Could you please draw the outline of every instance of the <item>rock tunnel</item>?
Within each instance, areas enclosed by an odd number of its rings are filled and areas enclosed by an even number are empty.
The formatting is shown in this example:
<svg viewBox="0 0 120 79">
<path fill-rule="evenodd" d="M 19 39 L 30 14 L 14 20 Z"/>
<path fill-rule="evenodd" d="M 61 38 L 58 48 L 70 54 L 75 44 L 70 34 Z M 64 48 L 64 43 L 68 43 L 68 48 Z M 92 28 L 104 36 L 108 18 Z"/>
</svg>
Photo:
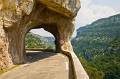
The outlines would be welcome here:
<svg viewBox="0 0 120 79">
<path fill-rule="evenodd" d="M 0 67 L 5 68 L 12 66 L 14 64 L 20 64 L 25 63 L 26 56 L 25 51 L 25 37 L 28 32 L 32 29 L 39 28 L 43 28 L 47 31 L 51 33 L 55 38 L 56 51 L 59 52 L 61 52 L 68 56 L 71 56 L 71 52 L 73 52 L 72 46 L 70 40 L 71 37 L 73 33 L 75 27 L 74 26 L 74 18 L 76 15 L 80 7 L 80 3 L 79 0 L 49 0 L 51 1 L 47 0 L 0 0 Z M 87 77 L 86 79 L 88 79 Z"/>
<path fill-rule="evenodd" d="M 1 51 L 5 53 L 2 54 L 2 59 L 3 59 L 1 63 L 2 66 L 9 66 L 9 64 L 20 64 L 25 62 L 25 39 L 26 33 L 27 33 L 32 29 L 39 28 L 43 28 L 47 31 L 54 35 L 55 39 L 56 51 L 59 52 L 65 52 L 63 53 L 70 55 L 64 51 L 71 51 L 72 49 L 72 47 L 69 40 L 70 40 L 72 34 L 74 30 L 73 18 L 66 15 L 67 13 L 64 16 L 63 14 L 53 10 L 49 9 L 47 5 L 50 5 L 43 2 L 45 1 L 41 0 L 37 0 L 35 1 L 31 0 L 27 0 L 22 2 L 22 0 L 21 0 L 20 4 L 12 3 L 11 2 L 13 1 L 6 2 L 8 1 L 3 0 L 5 1 L 1 1 L 1 10 L 0 15 L 1 13 L 0 22 L 1 20 L 0 32 L 1 32 L 0 36 L 1 47 Z M 9 3 L 11 3 L 10 6 Z"/>
</svg>

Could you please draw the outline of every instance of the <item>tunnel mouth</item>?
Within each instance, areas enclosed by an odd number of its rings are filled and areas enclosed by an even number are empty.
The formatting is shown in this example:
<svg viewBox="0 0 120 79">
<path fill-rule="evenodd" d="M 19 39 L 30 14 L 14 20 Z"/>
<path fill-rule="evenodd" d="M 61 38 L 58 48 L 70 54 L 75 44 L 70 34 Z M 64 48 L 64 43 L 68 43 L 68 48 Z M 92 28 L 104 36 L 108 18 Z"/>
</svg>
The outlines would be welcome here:
<svg viewBox="0 0 120 79">
<path fill-rule="evenodd" d="M 32 29 L 28 32 L 27 33 L 25 37 L 25 50 L 28 51 L 42 51 L 55 52 L 56 48 L 55 49 L 55 45 L 54 41 L 55 43 L 55 38 L 54 37 L 51 33 L 46 31 L 42 28 L 38 28 L 40 29 Z"/>
</svg>

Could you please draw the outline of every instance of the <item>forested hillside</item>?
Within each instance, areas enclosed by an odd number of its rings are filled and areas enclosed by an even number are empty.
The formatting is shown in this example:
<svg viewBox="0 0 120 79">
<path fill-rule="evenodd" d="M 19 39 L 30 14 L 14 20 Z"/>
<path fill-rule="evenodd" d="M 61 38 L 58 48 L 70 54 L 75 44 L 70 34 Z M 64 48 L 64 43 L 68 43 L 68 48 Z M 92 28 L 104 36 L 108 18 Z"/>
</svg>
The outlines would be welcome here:
<svg viewBox="0 0 120 79">
<path fill-rule="evenodd" d="M 25 41 L 26 45 L 26 48 L 38 48 L 51 49 L 55 49 L 54 40 L 54 38 L 52 37 L 44 37 L 30 32 L 26 35 Z"/>
<path fill-rule="evenodd" d="M 120 79 L 120 14 L 117 15 L 113 16 L 112 16 L 108 18 L 104 18 L 96 21 L 89 25 L 82 27 L 77 30 L 77 35 L 72 41 L 72 45 L 73 43 L 74 50 L 80 59 L 87 71 L 90 77 L 90 79 Z"/>
</svg>

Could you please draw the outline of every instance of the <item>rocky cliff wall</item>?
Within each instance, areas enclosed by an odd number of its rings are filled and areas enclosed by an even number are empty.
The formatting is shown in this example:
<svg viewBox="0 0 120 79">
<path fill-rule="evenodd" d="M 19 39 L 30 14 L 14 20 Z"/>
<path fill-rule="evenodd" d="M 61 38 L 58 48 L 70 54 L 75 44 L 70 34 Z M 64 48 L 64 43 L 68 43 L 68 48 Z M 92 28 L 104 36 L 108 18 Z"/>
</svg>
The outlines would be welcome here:
<svg viewBox="0 0 120 79">
<path fill-rule="evenodd" d="M 26 62 L 25 43 L 24 38 L 25 40 L 26 33 L 28 33 L 31 29 L 36 28 L 43 28 L 47 31 L 51 33 L 55 38 L 56 52 L 60 52 L 63 53 L 68 56 L 73 63 L 77 63 L 77 66 L 75 66 L 75 64 L 73 64 L 75 68 L 74 68 L 76 76 L 78 76 L 75 78 L 79 79 L 80 77 L 79 78 L 78 74 L 84 74 L 81 78 L 88 79 L 88 77 L 81 65 L 76 56 L 72 56 L 73 50 L 71 44 L 70 39 L 73 33 L 75 27 L 74 26 L 74 18 L 76 15 L 80 7 L 80 5 L 79 0 L 0 0 L 0 68 L 7 68 L 13 65 L 25 63 Z M 80 64 L 82 71 L 81 70 L 77 70 L 77 67 L 79 67 Z M 73 60 L 74 58 L 75 60 L 75 61 Z M 77 58 L 77 62 L 76 60 Z"/>
</svg>

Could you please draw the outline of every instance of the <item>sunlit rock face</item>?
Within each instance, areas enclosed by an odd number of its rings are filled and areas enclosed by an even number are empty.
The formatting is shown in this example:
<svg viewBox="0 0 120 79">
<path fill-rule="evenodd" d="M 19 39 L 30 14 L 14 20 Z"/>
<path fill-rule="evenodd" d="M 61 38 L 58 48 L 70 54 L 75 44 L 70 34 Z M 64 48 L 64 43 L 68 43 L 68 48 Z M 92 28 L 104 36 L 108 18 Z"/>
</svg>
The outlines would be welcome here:
<svg viewBox="0 0 120 79">
<path fill-rule="evenodd" d="M 15 64 L 18 64 L 25 63 L 26 59 L 25 50 L 25 46 L 24 41 L 26 34 L 30 30 L 34 28 L 43 28 L 53 34 L 55 38 L 56 50 L 58 52 L 62 52 L 67 55 L 69 56 L 70 55 L 70 51 L 73 51 L 72 48 L 70 41 L 70 39 L 74 30 L 74 24 L 73 22 L 76 15 L 80 7 L 80 3 L 79 0 L 0 0 L 0 68 L 7 68 Z"/>
<path fill-rule="evenodd" d="M 80 7 L 80 1 L 78 0 L 37 0 L 39 1 L 43 4 L 47 6 L 48 8 L 57 12 L 64 15 L 69 17 L 73 17 L 76 16 L 77 13 Z"/>
<path fill-rule="evenodd" d="M 16 65 L 21 64 L 26 62 L 25 43 L 25 37 L 28 32 L 32 29 L 37 28 L 43 28 L 47 31 L 51 33 L 55 38 L 56 52 L 59 52 L 64 54 L 68 56 L 73 65 L 73 69 L 75 74 L 76 79 L 89 79 L 88 76 L 73 51 L 72 45 L 71 44 L 70 39 L 73 33 L 75 27 L 74 26 L 74 18 L 77 14 L 78 11 L 80 7 L 80 1 L 78 0 L 0 0 L 0 69 L 8 68 L 12 66 L 18 64 Z"/>
</svg>

